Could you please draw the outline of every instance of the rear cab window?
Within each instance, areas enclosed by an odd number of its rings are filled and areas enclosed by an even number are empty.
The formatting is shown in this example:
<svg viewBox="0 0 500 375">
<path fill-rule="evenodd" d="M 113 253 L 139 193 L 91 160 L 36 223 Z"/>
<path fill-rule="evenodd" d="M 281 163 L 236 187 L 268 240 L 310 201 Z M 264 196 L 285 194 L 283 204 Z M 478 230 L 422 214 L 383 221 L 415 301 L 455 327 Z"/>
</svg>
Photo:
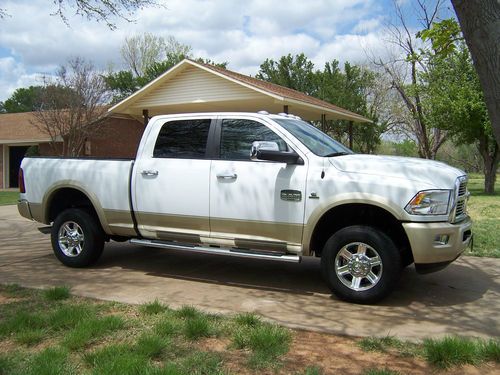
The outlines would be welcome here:
<svg viewBox="0 0 500 375">
<path fill-rule="evenodd" d="M 170 121 L 163 124 L 157 138 L 153 151 L 153 158 L 169 158 L 192 159 L 204 159 L 206 155 L 208 137 L 212 120 L 203 118 L 205 119 L 191 119 Z"/>
</svg>

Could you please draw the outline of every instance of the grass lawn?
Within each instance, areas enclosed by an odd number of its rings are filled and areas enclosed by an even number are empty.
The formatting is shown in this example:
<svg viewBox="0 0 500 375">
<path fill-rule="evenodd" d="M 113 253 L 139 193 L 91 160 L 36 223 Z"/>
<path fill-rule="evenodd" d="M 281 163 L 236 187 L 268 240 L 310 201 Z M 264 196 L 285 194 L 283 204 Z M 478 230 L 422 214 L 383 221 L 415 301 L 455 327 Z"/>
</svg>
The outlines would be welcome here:
<svg viewBox="0 0 500 375">
<path fill-rule="evenodd" d="M 13 285 L 0 286 L 0 374 L 170 374 L 253 374 L 257 373 L 276 374 L 389 374 L 408 373 L 417 374 L 440 373 L 444 368 L 459 372 L 462 365 L 473 365 L 478 373 L 500 371 L 500 342 L 496 340 L 482 341 L 451 337 L 441 340 L 428 340 L 420 344 L 406 343 L 390 337 L 380 339 L 372 338 L 358 339 L 304 331 L 295 331 L 264 321 L 256 315 L 248 313 L 231 316 L 206 314 L 190 306 L 174 310 L 157 301 L 137 306 L 73 297 L 67 287 L 57 287 L 43 291 L 26 289 Z"/>
<path fill-rule="evenodd" d="M 484 195 L 484 176 L 472 173 L 469 177 L 469 189 L 471 196 L 468 205 L 468 211 L 474 223 L 473 229 L 474 237 L 474 247 L 473 251 L 469 251 L 465 254 L 476 256 L 484 256 L 500 258 L 500 186 L 499 188 L 500 181 L 497 181 L 495 195 Z"/>
<path fill-rule="evenodd" d="M 19 192 L 17 191 L 0 191 L 0 205 L 8 205 L 17 204 L 17 202 L 19 198 Z"/>
</svg>

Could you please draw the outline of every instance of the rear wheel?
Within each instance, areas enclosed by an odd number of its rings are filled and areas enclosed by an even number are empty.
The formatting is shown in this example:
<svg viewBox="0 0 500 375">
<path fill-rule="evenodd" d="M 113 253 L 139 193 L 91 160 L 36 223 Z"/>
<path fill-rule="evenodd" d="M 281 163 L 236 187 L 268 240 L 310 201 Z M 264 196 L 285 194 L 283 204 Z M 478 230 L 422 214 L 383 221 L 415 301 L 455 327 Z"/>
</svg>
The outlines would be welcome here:
<svg viewBox="0 0 500 375">
<path fill-rule="evenodd" d="M 351 226 L 342 229 L 332 235 L 326 243 L 322 253 L 321 263 L 323 275 L 333 293 L 343 300 L 358 303 L 375 303 L 389 294 L 395 286 L 399 278 L 402 267 L 400 253 L 390 238 L 379 230 L 368 226 Z"/>
<path fill-rule="evenodd" d="M 67 209 L 57 216 L 52 227 L 51 237 L 53 250 L 57 258 L 65 265 L 71 267 L 84 267 L 92 264 L 96 262 L 102 253 L 104 245 L 104 233 L 97 219 L 95 218 L 86 211 L 79 209 Z"/>
</svg>

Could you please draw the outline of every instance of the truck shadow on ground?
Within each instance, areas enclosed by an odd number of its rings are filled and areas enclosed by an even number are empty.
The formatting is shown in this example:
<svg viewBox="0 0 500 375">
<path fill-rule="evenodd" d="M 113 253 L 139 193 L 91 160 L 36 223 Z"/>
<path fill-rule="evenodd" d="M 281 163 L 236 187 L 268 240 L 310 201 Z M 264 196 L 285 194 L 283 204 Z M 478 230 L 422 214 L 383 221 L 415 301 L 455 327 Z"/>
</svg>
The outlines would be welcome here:
<svg viewBox="0 0 500 375">
<path fill-rule="evenodd" d="M 157 249 L 114 243 L 106 246 L 106 250 L 95 268 L 102 269 L 110 267 L 119 267 L 141 272 L 156 277 L 171 278 L 243 288 L 303 295 L 330 295 L 331 293 L 322 278 L 319 258 L 304 258 L 300 264 L 201 254 L 191 254 L 181 251 Z M 443 270 L 436 273 L 425 275 L 416 274 L 413 265 L 403 270 L 399 283 L 393 294 L 377 305 L 384 306 L 408 306 L 415 302 L 425 306 L 454 306 L 478 300 L 489 290 L 500 292 L 499 287 L 490 275 L 471 264 L 464 265 L 455 263 Z M 330 299 L 338 300 L 333 294 Z"/>
</svg>

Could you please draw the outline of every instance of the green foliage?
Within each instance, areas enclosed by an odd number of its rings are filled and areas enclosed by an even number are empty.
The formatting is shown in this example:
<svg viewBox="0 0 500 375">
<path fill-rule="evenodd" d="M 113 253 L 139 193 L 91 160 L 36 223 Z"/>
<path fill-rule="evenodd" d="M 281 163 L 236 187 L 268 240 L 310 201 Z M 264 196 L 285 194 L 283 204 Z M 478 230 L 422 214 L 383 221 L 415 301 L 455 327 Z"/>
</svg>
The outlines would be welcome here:
<svg viewBox="0 0 500 375">
<path fill-rule="evenodd" d="M 69 94 L 69 91 L 60 85 L 50 85 L 46 86 L 30 86 L 27 88 L 17 88 L 14 92 L 5 102 L 0 102 L 0 113 L 10 113 L 31 112 L 39 110 L 43 107 L 45 108 L 47 104 L 44 99 L 48 91 L 60 92 L 62 97 Z M 64 103 L 52 103 L 51 108 L 57 109 L 64 108 Z"/>
<path fill-rule="evenodd" d="M 17 191 L 0 191 L 0 206 L 5 205 L 10 205 L 17 204 L 17 202 L 19 198 L 19 192 Z"/>
<path fill-rule="evenodd" d="M 428 339 L 424 340 L 424 354 L 427 361 L 435 366 L 443 368 L 448 368 L 452 366 L 467 364 L 476 364 L 478 361 L 478 352 L 476 344 L 472 340 L 458 337 L 446 337 L 442 339 Z"/>
<path fill-rule="evenodd" d="M 10 334 L 16 334 L 22 332 L 44 329 L 48 324 L 46 315 L 40 312 L 34 312 L 18 311 L 18 312 L 8 317 L 4 320 L 0 321 L 0 337 L 6 336 Z"/>
<path fill-rule="evenodd" d="M 475 69 L 468 49 L 461 37 L 458 23 L 453 18 L 434 24 L 430 30 L 422 31 L 419 35 L 425 40 L 431 39 L 433 49 L 424 51 L 425 58 L 429 61 L 427 70 L 419 72 L 421 86 L 426 90 L 422 102 L 430 126 L 444 130 L 458 145 L 469 144 L 476 144 L 483 160 L 485 177 L 485 191 L 493 193 L 496 173 L 500 159 L 500 148 L 493 135 L 493 131 L 479 79 Z"/>
<path fill-rule="evenodd" d="M 158 335 L 154 334 L 143 334 L 138 340 L 136 344 L 136 352 L 151 359 L 155 359 L 160 357 L 163 353 L 165 349 L 168 345 L 168 341 L 162 337 Z"/>
<path fill-rule="evenodd" d="M 282 57 L 277 61 L 268 58 L 260 67 L 260 72 L 255 76 L 260 79 L 294 89 L 362 115 L 373 120 L 374 124 L 365 124 L 357 123 L 352 126 L 353 137 L 354 141 L 353 147 L 355 151 L 366 153 L 373 153 L 380 140 L 380 135 L 386 130 L 386 124 L 378 122 L 378 108 L 374 100 L 370 100 L 374 93 L 377 76 L 373 71 L 346 62 L 342 71 L 337 60 L 326 63 L 323 71 L 315 69 L 313 63 L 303 54 L 294 56 L 290 54 Z M 327 121 L 325 130 L 343 143 L 348 144 L 349 122 L 341 121 Z"/>
<path fill-rule="evenodd" d="M 43 86 L 30 86 L 27 88 L 20 88 L 16 89 L 12 95 L 4 102 L 0 102 L 0 112 L 13 113 L 25 112 L 29 112 L 34 111 L 40 108 L 40 96 L 43 90 Z"/>
<path fill-rule="evenodd" d="M 322 375 L 323 373 L 322 369 L 320 367 L 316 366 L 309 366 L 301 373 L 304 375 Z"/>
<path fill-rule="evenodd" d="M 87 319 L 80 322 L 71 330 L 66 334 L 62 342 L 63 346 L 71 350 L 76 350 L 81 348 L 93 341 L 115 331 L 122 329 L 125 325 L 125 324 L 122 318 L 118 316 L 106 316 L 103 317 Z"/>
<path fill-rule="evenodd" d="M 172 335 L 176 333 L 181 329 L 181 325 L 173 319 L 170 317 L 164 317 L 155 325 L 154 330 L 155 332 L 161 336 L 168 336 Z"/>
<path fill-rule="evenodd" d="M 387 368 L 383 368 L 385 369 L 369 369 L 363 372 L 363 375 L 399 375 L 400 373 L 396 371 L 391 370 Z"/>
<path fill-rule="evenodd" d="M 195 307 L 187 305 L 183 305 L 180 309 L 176 311 L 176 315 L 179 317 L 188 319 L 197 317 L 200 313 Z"/>
<path fill-rule="evenodd" d="M 497 187 L 495 195 L 486 195 L 483 189 L 484 179 L 481 175 L 469 175 L 469 181 L 468 188 L 471 194 L 468 204 L 468 211 L 473 221 L 474 225 L 473 229 L 474 235 L 474 246 L 473 250 L 467 250 L 468 255 L 500 258 L 500 232 L 498 229 L 498 218 L 500 214 L 500 201 L 498 198 L 500 188 Z"/>
<path fill-rule="evenodd" d="M 192 318 L 187 319 L 185 323 L 184 329 L 184 333 L 187 338 L 191 340 L 196 340 L 203 337 L 209 337 L 211 333 L 211 328 L 208 316 L 204 315 L 200 315 Z"/>
<path fill-rule="evenodd" d="M 482 358 L 486 361 L 490 361 L 498 363 L 500 363 L 500 341 L 491 339 L 492 340 L 484 341 L 479 343 L 479 352 Z"/>
<path fill-rule="evenodd" d="M 50 347 L 42 351 L 33 357 L 28 363 L 26 368 L 21 372 L 26 375 L 42 375 L 65 374 L 77 374 L 76 369 L 70 364 L 67 351 L 60 348 L 54 348 Z"/>
<path fill-rule="evenodd" d="M 84 321 L 96 315 L 96 309 L 90 306 L 82 304 L 71 304 L 67 305 L 62 305 L 59 307 L 49 315 L 49 319 L 50 325 L 53 329 L 57 331 L 71 329 L 75 327 L 80 324 Z"/>
<path fill-rule="evenodd" d="M 286 329 L 276 325 L 264 324 L 260 324 L 254 327 L 237 330 L 233 338 L 233 343 L 235 347 L 240 349 L 247 348 L 251 350 L 252 354 L 249 359 L 249 364 L 254 368 L 261 368 L 276 364 L 277 359 L 282 355 L 288 352 L 291 339 L 290 332 Z"/>
<path fill-rule="evenodd" d="M 241 313 L 243 314 L 238 314 L 235 318 L 235 322 L 239 325 L 250 327 L 254 327 L 261 323 L 261 321 L 260 317 L 252 313 Z"/>
<path fill-rule="evenodd" d="M 134 352 L 131 347 L 123 344 L 112 344 L 85 355 L 84 358 L 87 363 L 93 367 L 93 374 L 108 375 L 120 374 L 122 375 L 147 373 L 150 368 L 147 356 Z"/>
<path fill-rule="evenodd" d="M 219 375 L 224 374 L 223 367 L 223 361 L 221 355 L 217 353 L 196 351 L 192 354 L 184 359 L 181 364 L 182 372 L 180 372 L 186 374 L 199 375 Z"/>
<path fill-rule="evenodd" d="M 3 292 L 9 297 L 14 297 L 12 298 L 19 297 L 24 297 L 28 295 L 27 289 L 23 288 L 18 284 L 12 283 L 14 284 L 8 284 L 3 286 Z M 15 193 L 17 198 L 19 193 Z M 0 198 L 1 200 L 1 196 L 0 194 Z"/>
<path fill-rule="evenodd" d="M 164 305 L 159 301 L 156 299 L 152 302 L 146 303 L 140 306 L 140 310 L 143 314 L 152 315 L 161 313 L 167 311 L 168 307 Z"/>
<path fill-rule="evenodd" d="M 283 56 L 277 61 L 271 59 L 267 59 L 260 65 L 260 69 L 256 77 L 265 81 L 270 82 L 299 91 L 311 95 L 315 96 L 317 89 L 315 74 L 314 69 L 314 64 L 302 53 L 293 57 L 291 54 Z"/>
<path fill-rule="evenodd" d="M 456 51 L 456 42 L 462 40 L 460 25 L 457 23 L 455 19 L 446 19 L 442 21 L 433 23 L 430 29 L 423 30 L 416 34 L 424 41 L 431 40 L 433 50 L 439 55 L 446 56 Z"/>
<path fill-rule="evenodd" d="M 22 330 L 15 334 L 14 339 L 17 343 L 26 345 L 31 346 L 40 343 L 45 338 L 47 333 L 45 329 L 25 329 L 27 330 Z"/>
<path fill-rule="evenodd" d="M 371 337 L 363 338 L 356 343 L 362 350 L 367 351 L 372 351 L 386 353 L 390 351 L 395 351 L 400 355 L 406 357 L 412 357 L 420 354 L 421 350 L 419 345 L 409 342 L 405 342 L 391 336 L 381 337 L 383 338 Z"/>
<path fill-rule="evenodd" d="M 47 300 L 52 301 L 58 301 L 66 299 L 70 297 L 70 288 L 66 286 L 62 286 L 58 287 L 54 287 L 50 289 L 44 291 L 44 296 Z"/>
</svg>

